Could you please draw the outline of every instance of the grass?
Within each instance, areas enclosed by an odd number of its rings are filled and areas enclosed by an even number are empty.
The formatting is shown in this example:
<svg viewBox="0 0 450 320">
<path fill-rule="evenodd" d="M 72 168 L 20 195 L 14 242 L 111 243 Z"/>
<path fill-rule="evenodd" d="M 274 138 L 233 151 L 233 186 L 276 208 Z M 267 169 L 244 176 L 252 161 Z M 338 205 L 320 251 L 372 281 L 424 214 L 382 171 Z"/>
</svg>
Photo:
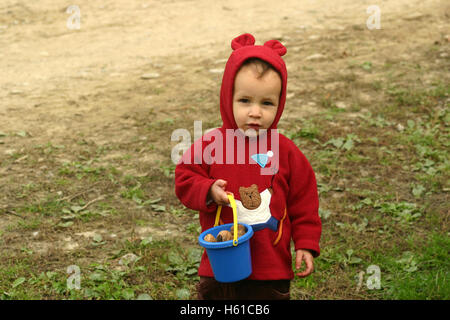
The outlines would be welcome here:
<svg viewBox="0 0 450 320">
<path fill-rule="evenodd" d="M 317 112 L 307 116 L 295 114 L 283 123 L 284 133 L 294 141 L 309 159 L 317 177 L 323 227 L 321 256 L 315 260 L 315 271 L 309 278 L 292 280 L 291 290 L 293 299 L 449 299 L 449 189 L 449 88 L 444 66 L 426 63 L 431 49 L 418 47 L 417 61 L 399 63 L 393 58 L 385 60 L 378 54 L 350 63 L 338 61 L 349 73 L 339 75 L 337 66 L 329 73 L 337 75 L 323 83 L 313 74 L 320 65 L 304 67 L 300 75 L 293 75 L 290 81 L 300 83 L 312 80 L 318 87 L 294 96 L 306 101 L 316 101 Z M 136 134 L 116 143 L 99 144 L 80 133 L 61 143 L 54 141 L 31 142 L 31 136 L 25 132 L 0 132 L 0 143 L 15 149 L 2 159 L 0 170 L 11 169 L 7 182 L 0 186 L 0 191 L 9 200 L 6 208 L 0 207 L 0 299 L 183 299 L 196 297 L 197 269 L 202 251 L 195 240 L 199 232 L 198 213 L 183 207 L 174 194 L 174 165 L 170 160 L 170 133 L 177 128 L 191 128 L 196 115 L 186 114 L 182 116 L 172 115 L 153 121 L 136 117 Z M 74 279 L 75 273 L 66 271 L 72 264 L 80 268 L 80 289 L 69 288 L 68 282 Z M 195 92 L 183 92 L 180 99 L 170 103 L 189 107 Z M 200 101 L 213 105 L 218 91 L 204 89 Z M 371 103 L 361 102 L 349 93 L 362 90 L 373 99 Z M 217 126 L 217 114 L 206 113 L 205 127 Z M 323 89 L 324 83 L 337 81 L 343 85 L 331 93 Z M 157 89 L 157 97 L 168 98 L 174 88 Z M 363 82 L 358 72 L 374 76 L 374 82 Z M 294 53 L 286 58 L 288 66 L 301 58 Z M 419 77 L 426 72 L 432 80 L 425 84 Z M 368 37 L 364 30 L 354 29 L 355 36 Z M 343 101 L 349 108 L 337 108 L 337 101 Z M 143 161 L 144 155 L 155 155 L 154 159 Z M 198 77 L 211 77 L 201 72 L 194 72 Z M 133 257 L 132 262 L 123 262 L 124 256 Z M 418 70 L 418 77 L 410 70 Z"/>
<path fill-rule="evenodd" d="M 383 252 L 377 251 L 369 251 L 364 254 L 370 255 L 375 262 L 383 268 L 382 271 L 381 290 L 377 291 L 375 295 L 385 299 L 439 299 L 448 300 L 450 296 L 450 287 L 448 279 L 449 265 L 449 255 L 448 251 L 449 241 L 448 236 L 437 233 L 433 233 L 428 236 L 426 240 L 416 237 L 411 237 L 407 242 L 408 247 L 404 250 L 393 250 L 389 256 Z"/>
</svg>

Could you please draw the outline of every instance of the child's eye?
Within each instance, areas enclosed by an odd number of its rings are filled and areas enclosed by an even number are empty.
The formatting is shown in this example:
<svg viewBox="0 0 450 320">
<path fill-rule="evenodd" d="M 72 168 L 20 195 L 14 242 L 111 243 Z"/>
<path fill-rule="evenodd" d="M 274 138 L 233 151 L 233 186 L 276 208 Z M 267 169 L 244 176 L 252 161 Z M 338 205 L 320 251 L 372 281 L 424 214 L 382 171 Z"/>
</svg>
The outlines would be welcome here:
<svg viewBox="0 0 450 320">
<path fill-rule="evenodd" d="M 264 105 L 268 105 L 273 106 L 274 104 L 270 101 L 264 101 L 263 103 Z"/>
<path fill-rule="evenodd" d="M 249 102 L 249 99 L 244 98 L 242 98 L 238 100 L 240 101 L 238 102 L 247 103 Z"/>
</svg>

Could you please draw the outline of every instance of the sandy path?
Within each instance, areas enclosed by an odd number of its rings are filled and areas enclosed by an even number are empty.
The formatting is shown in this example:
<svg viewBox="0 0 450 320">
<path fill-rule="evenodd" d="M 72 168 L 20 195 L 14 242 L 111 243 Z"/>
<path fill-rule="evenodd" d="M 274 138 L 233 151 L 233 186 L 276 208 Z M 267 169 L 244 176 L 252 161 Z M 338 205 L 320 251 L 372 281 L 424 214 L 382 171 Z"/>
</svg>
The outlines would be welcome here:
<svg viewBox="0 0 450 320">
<path fill-rule="evenodd" d="M 93 104 L 82 102 L 93 96 L 104 95 L 125 85 L 131 79 L 138 79 L 142 73 L 149 72 L 156 66 L 163 73 L 170 69 L 167 65 L 169 57 L 185 53 L 191 58 L 200 60 L 205 57 L 217 56 L 222 52 L 224 58 L 228 55 L 230 39 L 243 32 L 253 33 L 259 42 L 297 30 L 314 29 L 319 31 L 342 28 L 346 25 L 358 25 L 364 27 L 368 16 L 365 9 L 375 1 L 363 1 L 343 0 L 336 2 L 323 0 L 251 1 L 228 0 L 225 4 L 217 1 L 201 0 L 146 1 L 131 0 L 105 4 L 93 1 L 79 0 L 74 3 L 79 7 L 81 16 L 79 31 L 67 29 L 66 22 L 70 15 L 66 10 L 68 5 L 66 1 L 44 0 L 38 2 L 5 0 L 0 6 L 0 101 L 0 131 L 5 132 L 27 131 L 33 135 L 50 136 L 69 131 L 77 120 L 76 115 L 83 116 L 85 122 L 92 124 L 98 121 L 111 121 L 134 106 L 123 104 L 119 107 L 105 108 L 105 101 L 99 100 Z M 407 0 L 385 1 L 377 0 L 381 10 L 381 25 L 403 15 L 413 14 L 442 1 L 430 1 Z M 178 61 L 183 68 L 190 68 L 184 61 Z"/>
</svg>

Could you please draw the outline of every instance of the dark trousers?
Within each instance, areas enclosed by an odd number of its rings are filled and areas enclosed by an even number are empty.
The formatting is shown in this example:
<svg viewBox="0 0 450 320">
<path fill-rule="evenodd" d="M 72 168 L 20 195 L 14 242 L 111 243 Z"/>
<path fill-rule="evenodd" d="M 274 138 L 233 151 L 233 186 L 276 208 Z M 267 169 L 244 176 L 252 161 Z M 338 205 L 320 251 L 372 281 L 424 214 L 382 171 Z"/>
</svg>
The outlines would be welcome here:
<svg viewBox="0 0 450 320">
<path fill-rule="evenodd" d="M 200 281 L 197 285 L 198 300 L 290 300 L 290 280 L 246 280 L 230 283 L 221 283 L 210 277 L 200 277 Z"/>
</svg>

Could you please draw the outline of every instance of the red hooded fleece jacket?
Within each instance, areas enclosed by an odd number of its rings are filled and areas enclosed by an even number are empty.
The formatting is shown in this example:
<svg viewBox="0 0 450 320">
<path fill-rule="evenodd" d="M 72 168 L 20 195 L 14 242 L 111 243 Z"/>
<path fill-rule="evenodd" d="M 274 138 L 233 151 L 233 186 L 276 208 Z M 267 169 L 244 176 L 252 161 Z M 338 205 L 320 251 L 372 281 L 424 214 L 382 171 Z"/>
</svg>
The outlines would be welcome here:
<svg viewBox="0 0 450 320">
<path fill-rule="evenodd" d="M 183 155 L 175 170 L 175 191 L 177 196 L 186 207 L 198 211 L 202 231 L 214 226 L 217 203 L 207 203 L 207 194 L 212 184 L 219 178 L 227 181 L 226 191 L 233 193 L 238 205 L 238 221 L 252 225 L 255 232 L 250 241 L 252 264 L 253 271 L 249 279 L 258 280 L 290 279 L 294 277 L 290 247 L 291 237 L 296 249 L 310 249 L 315 257 L 320 254 L 319 242 L 321 234 L 321 221 L 318 214 L 319 202 L 315 175 L 307 159 L 292 141 L 277 131 L 277 125 L 284 108 L 286 97 L 287 73 L 285 63 L 281 57 L 286 53 L 286 49 L 278 40 L 271 40 L 262 45 L 254 45 L 255 39 L 251 34 L 244 34 L 232 40 L 231 46 L 233 50 L 228 60 L 224 71 L 220 95 L 220 109 L 223 125 L 202 136 Z M 233 93 L 235 77 L 244 61 L 254 57 L 264 60 L 277 70 L 282 80 L 282 86 L 277 114 L 270 128 L 256 137 L 245 136 L 237 127 L 233 114 Z M 202 257 L 198 273 L 202 276 L 213 277 L 213 273 L 205 250 Z M 221 215 L 221 223 L 233 223 L 232 208 L 224 205 Z"/>
</svg>

